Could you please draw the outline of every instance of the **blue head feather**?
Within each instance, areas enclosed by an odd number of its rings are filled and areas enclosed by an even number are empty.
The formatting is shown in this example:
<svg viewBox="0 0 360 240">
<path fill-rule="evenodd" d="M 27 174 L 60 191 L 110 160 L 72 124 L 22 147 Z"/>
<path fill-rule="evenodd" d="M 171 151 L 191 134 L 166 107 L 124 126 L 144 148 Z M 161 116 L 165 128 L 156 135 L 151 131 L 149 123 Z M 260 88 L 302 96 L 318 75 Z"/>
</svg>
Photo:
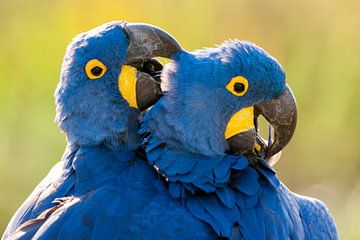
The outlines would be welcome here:
<svg viewBox="0 0 360 240">
<path fill-rule="evenodd" d="M 128 44 L 128 39 L 122 29 L 124 22 L 111 22 L 79 35 L 73 39 L 72 43 L 68 46 L 62 67 L 60 82 L 55 92 L 56 104 L 56 121 L 64 132 L 66 132 L 69 142 L 88 146 L 97 145 L 103 143 L 111 147 L 125 146 L 132 149 L 138 147 L 137 127 L 139 115 L 138 111 L 129 107 L 127 101 L 123 99 L 118 90 L 118 76 L 125 61 Z M 94 80 L 90 80 L 87 76 L 85 70 L 85 66 L 88 61 L 94 59 L 98 59 L 107 67 L 107 71 L 101 78 Z"/>
<path fill-rule="evenodd" d="M 154 133 L 160 141 L 168 143 L 171 147 L 206 155 L 224 155 L 228 147 L 224 137 L 226 125 L 233 114 L 243 108 L 274 97 L 280 94 L 285 84 L 285 75 L 283 69 L 277 61 L 262 49 L 251 43 L 240 41 L 229 41 L 216 48 L 197 51 L 192 53 L 182 52 L 173 57 L 175 61 L 164 68 L 162 79 L 162 87 L 165 92 L 165 96 L 146 116 L 150 129 L 152 124 L 161 126 Z M 243 76 L 249 81 L 249 88 L 246 94 L 241 97 L 231 94 L 225 87 L 232 78 L 238 76 Z M 161 113 L 162 117 L 155 117 Z M 171 128 L 175 131 L 167 131 Z"/>
</svg>

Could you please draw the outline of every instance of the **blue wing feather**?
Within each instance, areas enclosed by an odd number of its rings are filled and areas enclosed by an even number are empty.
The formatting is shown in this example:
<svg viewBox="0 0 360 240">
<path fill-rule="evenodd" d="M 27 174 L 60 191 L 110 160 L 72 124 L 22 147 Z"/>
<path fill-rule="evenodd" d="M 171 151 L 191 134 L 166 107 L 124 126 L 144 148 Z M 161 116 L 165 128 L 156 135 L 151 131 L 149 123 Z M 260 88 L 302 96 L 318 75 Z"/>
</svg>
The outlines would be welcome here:
<svg viewBox="0 0 360 240">
<path fill-rule="evenodd" d="M 134 159 L 126 163 L 126 167 L 120 169 L 105 162 L 114 160 L 114 164 L 118 164 L 115 155 L 104 153 L 101 149 L 95 152 L 88 150 L 86 159 L 79 158 L 80 162 L 73 164 L 77 169 L 82 168 L 80 176 L 84 177 L 80 182 L 81 186 L 78 191 L 83 192 L 86 185 L 90 187 L 86 194 L 80 194 L 67 201 L 62 202 L 60 207 L 54 212 L 39 226 L 35 226 L 31 233 L 17 239 L 26 239 L 34 233 L 34 238 L 41 239 L 167 239 L 215 239 L 216 235 L 211 228 L 191 214 L 186 207 L 182 206 L 180 202 L 171 197 L 168 191 L 159 179 L 151 166 L 141 159 Z M 91 164 L 84 164 L 86 160 L 98 156 L 109 167 L 100 167 L 102 172 L 97 172 Z M 92 176 L 98 180 L 92 179 Z"/>
<path fill-rule="evenodd" d="M 322 239 L 337 240 L 338 236 L 336 226 L 334 220 L 328 210 L 326 206 L 320 201 L 315 199 L 294 194 L 294 196 L 300 208 L 300 214 L 303 224 L 304 222 L 305 238 L 307 239 L 318 240 Z"/>
<path fill-rule="evenodd" d="M 66 195 L 73 191 L 73 189 L 75 182 L 75 177 L 73 174 L 73 169 L 71 168 L 72 160 L 75 154 L 78 149 L 73 145 L 69 145 L 64 153 L 63 160 L 55 165 L 48 174 L 39 184 L 21 206 L 14 215 L 10 221 L 3 235 L 3 238 L 7 238 L 11 234 L 21 225 L 25 222 L 32 219 L 36 218 L 44 211 L 54 206 L 53 201 L 55 199 Z"/>
</svg>

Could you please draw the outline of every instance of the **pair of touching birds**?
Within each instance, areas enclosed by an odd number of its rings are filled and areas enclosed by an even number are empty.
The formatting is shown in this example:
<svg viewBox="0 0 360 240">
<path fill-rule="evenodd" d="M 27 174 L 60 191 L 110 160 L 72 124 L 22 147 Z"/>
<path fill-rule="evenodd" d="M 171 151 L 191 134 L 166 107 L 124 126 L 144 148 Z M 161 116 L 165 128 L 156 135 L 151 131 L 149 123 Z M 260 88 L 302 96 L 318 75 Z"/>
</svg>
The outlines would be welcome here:
<svg viewBox="0 0 360 240">
<path fill-rule="evenodd" d="M 56 90 L 56 122 L 67 135 L 68 144 L 62 159 L 36 188 L 14 215 L 3 235 L 3 239 L 242 239 L 246 240 L 275 239 L 337 239 L 337 232 L 335 224 L 325 205 L 319 201 L 292 193 L 281 183 L 272 167 L 274 160 L 292 137 L 296 124 L 296 104 L 292 93 L 285 80 L 285 74 L 280 64 L 264 50 L 252 43 L 238 40 L 227 41 L 216 47 L 190 52 L 184 50 L 170 34 L 152 25 L 121 22 L 111 22 L 77 36 L 68 47 L 63 62 L 60 82 Z M 274 128 L 274 141 L 265 142 L 258 133 L 257 119 L 261 114 Z M 171 62 L 163 66 L 155 57 L 169 58 Z"/>
</svg>

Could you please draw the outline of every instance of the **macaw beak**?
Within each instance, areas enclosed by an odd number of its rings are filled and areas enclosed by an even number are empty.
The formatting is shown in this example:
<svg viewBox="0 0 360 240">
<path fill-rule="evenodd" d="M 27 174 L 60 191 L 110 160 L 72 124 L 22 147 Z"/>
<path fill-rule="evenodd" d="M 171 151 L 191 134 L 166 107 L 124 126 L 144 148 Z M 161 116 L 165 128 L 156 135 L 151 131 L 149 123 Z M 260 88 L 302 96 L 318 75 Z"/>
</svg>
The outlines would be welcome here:
<svg viewBox="0 0 360 240">
<path fill-rule="evenodd" d="M 163 95 L 161 90 L 160 75 L 162 70 L 162 66 L 156 59 L 150 59 L 145 61 L 139 66 L 135 67 L 128 65 L 124 65 L 119 76 L 118 81 L 119 90 L 123 97 L 129 104 L 129 106 L 137 109 L 143 111 L 155 104 L 161 97 Z"/>
<path fill-rule="evenodd" d="M 231 152 L 235 154 L 247 154 L 257 152 L 267 161 L 275 164 L 280 156 L 279 152 L 289 143 L 295 131 L 297 119 L 297 107 L 295 99 L 290 87 L 286 84 L 283 91 L 274 99 L 262 102 L 250 107 L 243 109 L 232 117 L 229 122 L 226 129 L 225 138 L 227 141 Z M 269 123 L 274 130 L 274 141 L 271 140 L 271 129 L 270 127 L 268 141 L 264 141 L 258 133 L 257 119 L 259 115 L 262 115 Z M 242 118 L 235 116 L 238 114 L 244 115 Z"/>
<path fill-rule="evenodd" d="M 128 37 L 129 42 L 126 60 L 126 64 L 132 65 L 130 64 L 141 62 L 145 59 L 150 59 L 156 57 L 171 58 L 172 55 L 182 50 L 180 45 L 175 38 L 165 31 L 152 25 L 140 23 L 128 23 L 124 26 L 124 30 Z"/>
<path fill-rule="evenodd" d="M 135 23 L 131 24 L 127 23 L 122 27 L 127 36 L 129 41 L 126 60 L 124 65 L 118 78 L 119 91 L 128 102 L 131 107 L 138 109 L 142 111 L 148 108 L 157 102 L 162 95 L 160 83 L 160 77 L 163 66 L 158 61 L 153 58 L 157 57 L 170 58 L 173 54 L 182 50 L 182 49 L 178 42 L 168 33 L 154 26 L 146 24 L 139 24 Z"/>
<path fill-rule="evenodd" d="M 286 84 L 283 90 L 279 96 L 274 99 L 266 101 L 259 103 L 254 106 L 255 118 L 261 115 L 267 120 L 274 130 L 274 139 L 273 143 L 269 138 L 269 141 L 266 152 L 266 158 L 269 158 L 277 153 L 283 149 L 290 141 L 294 133 L 296 128 L 297 118 L 297 105 L 293 94 L 289 86 Z"/>
</svg>

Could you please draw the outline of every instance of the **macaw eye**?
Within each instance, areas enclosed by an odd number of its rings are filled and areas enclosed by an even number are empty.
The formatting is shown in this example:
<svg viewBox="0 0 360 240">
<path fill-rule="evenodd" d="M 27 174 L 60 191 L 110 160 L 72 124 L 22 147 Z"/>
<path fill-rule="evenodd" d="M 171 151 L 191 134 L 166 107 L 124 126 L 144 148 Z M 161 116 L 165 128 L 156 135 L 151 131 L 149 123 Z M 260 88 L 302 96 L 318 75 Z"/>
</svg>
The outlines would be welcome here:
<svg viewBox="0 0 360 240">
<path fill-rule="evenodd" d="M 247 92 L 248 88 L 248 83 L 247 79 L 241 76 L 237 76 L 233 78 L 232 78 L 228 84 L 226 85 L 226 89 L 234 95 L 237 96 L 242 96 Z"/>
<path fill-rule="evenodd" d="M 85 71 L 89 79 L 97 79 L 102 77 L 105 73 L 107 69 L 105 65 L 100 61 L 97 59 L 93 59 L 89 61 L 88 61 L 85 67 Z"/>
</svg>

